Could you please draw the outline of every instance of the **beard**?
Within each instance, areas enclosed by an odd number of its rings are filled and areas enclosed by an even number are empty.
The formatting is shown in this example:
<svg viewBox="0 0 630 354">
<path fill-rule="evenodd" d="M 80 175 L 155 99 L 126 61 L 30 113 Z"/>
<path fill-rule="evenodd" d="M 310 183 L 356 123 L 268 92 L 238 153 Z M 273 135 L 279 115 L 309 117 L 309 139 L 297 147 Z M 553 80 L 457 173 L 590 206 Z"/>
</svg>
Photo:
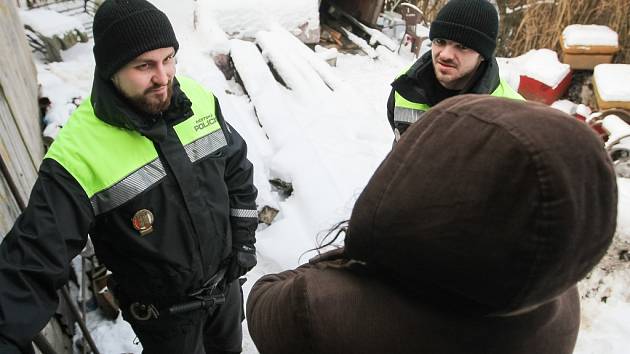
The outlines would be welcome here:
<svg viewBox="0 0 630 354">
<path fill-rule="evenodd" d="M 460 79 L 463 74 L 458 71 L 460 70 L 457 64 L 452 60 L 444 60 L 433 57 L 433 61 L 434 65 L 433 64 L 434 72 L 436 77 L 439 81 L 448 83 L 455 82 Z M 437 64 L 440 64 L 448 67 L 448 73 L 443 73 L 439 68 Z"/>
<path fill-rule="evenodd" d="M 438 55 L 432 54 L 433 69 L 436 78 L 443 87 L 452 90 L 461 90 L 467 87 L 476 76 L 483 61 L 482 57 L 478 57 L 477 61 L 473 63 L 469 60 L 463 63 L 460 61 L 446 58 L 442 58 Z M 439 64 L 448 67 L 445 69 L 440 69 Z"/>
<path fill-rule="evenodd" d="M 173 80 L 171 79 L 166 86 L 167 88 L 166 98 L 161 95 L 156 95 L 154 91 L 161 88 L 163 86 L 155 85 L 145 90 L 142 94 L 131 96 L 125 95 L 130 104 L 138 111 L 150 114 L 158 114 L 167 110 L 170 106 L 173 92 Z"/>
</svg>

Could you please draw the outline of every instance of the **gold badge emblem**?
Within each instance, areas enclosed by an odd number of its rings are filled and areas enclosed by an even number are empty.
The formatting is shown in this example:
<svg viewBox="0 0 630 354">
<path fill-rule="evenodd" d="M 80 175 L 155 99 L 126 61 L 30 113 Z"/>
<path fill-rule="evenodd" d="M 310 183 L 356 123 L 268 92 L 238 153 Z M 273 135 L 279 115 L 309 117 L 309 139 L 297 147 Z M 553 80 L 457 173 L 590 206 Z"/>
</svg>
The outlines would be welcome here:
<svg viewBox="0 0 630 354">
<path fill-rule="evenodd" d="M 145 209 L 141 209 L 135 213 L 132 219 L 132 224 L 135 229 L 139 231 L 141 236 L 145 236 L 153 231 L 153 227 L 152 227 L 154 220 L 154 216 L 149 210 Z"/>
</svg>

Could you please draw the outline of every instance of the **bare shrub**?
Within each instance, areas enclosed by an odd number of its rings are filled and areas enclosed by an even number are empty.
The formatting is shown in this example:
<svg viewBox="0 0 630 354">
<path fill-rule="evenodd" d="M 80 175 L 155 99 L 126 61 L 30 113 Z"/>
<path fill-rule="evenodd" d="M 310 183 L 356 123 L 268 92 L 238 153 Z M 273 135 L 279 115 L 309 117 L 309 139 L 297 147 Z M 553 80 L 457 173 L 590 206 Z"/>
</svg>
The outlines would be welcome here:
<svg viewBox="0 0 630 354">
<path fill-rule="evenodd" d="M 511 57 L 520 55 L 532 49 L 547 48 L 560 52 L 560 39 L 563 29 L 569 24 L 592 24 L 607 25 L 619 34 L 620 51 L 615 58 L 615 62 L 619 63 L 630 62 L 630 16 L 627 11 L 630 7 L 630 0 L 496 0 L 500 18 L 499 39 L 497 49 L 497 56 Z M 428 21 L 433 20 L 441 7 L 445 4 L 448 0 L 418 0 L 417 5 L 423 12 Z"/>
</svg>

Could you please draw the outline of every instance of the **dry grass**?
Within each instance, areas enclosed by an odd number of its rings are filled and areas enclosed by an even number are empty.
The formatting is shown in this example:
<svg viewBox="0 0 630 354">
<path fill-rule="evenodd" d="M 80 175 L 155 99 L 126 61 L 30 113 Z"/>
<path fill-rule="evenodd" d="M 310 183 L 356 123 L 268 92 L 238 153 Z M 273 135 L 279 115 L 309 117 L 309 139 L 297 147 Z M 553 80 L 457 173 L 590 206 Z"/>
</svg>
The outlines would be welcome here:
<svg viewBox="0 0 630 354">
<path fill-rule="evenodd" d="M 520 55 L 532 49 L 551 48 L 560 54 L 560 37 L 563 29 L 570 24 L 592 24 L 607 25 L 619 34 L 620 51 L 615 58 L 616 63 L 630 63 L 630 16 L 628 12 L 630 8 L 630 0 L 497 0 L 500 18 L 500 29 L 497 55 L 511 57 Z M 438 11 L 448 0 L 418 0 L 417 5 L 423 12 L 429 21 L 435 18 Z"/>
</svg>

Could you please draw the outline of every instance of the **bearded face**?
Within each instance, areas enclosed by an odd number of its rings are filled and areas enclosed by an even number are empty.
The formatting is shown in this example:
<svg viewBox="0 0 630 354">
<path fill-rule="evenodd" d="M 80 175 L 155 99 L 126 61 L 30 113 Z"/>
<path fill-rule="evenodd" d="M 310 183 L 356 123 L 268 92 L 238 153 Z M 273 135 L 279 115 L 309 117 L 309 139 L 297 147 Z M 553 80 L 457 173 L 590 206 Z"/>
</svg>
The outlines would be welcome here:
<svg viewBox="0 0 630 354">
<path fill-rule="evenodd" d="M 126 97 L 130 104 L 139 111 L 151 114 L 156 114 L 164 111 L 170 106 L 173 90 L 173 81 L 175 74 L 175 51 L 173 47 L 161 48 L 146 52 L 135 58 L 120 69 L 112 78 L 114 85 L 122 95 Z"/>
<path fill-rule="evenodd" d="M 464 88 L 472 78 L 483 60 L 480 54 L 474 50 L 454 41 L 437 38 L 432 41 L 432 57 L 435 75 L 440 84 L 448 89 L 455 90 L 460 90 Z"/>
</svg>

